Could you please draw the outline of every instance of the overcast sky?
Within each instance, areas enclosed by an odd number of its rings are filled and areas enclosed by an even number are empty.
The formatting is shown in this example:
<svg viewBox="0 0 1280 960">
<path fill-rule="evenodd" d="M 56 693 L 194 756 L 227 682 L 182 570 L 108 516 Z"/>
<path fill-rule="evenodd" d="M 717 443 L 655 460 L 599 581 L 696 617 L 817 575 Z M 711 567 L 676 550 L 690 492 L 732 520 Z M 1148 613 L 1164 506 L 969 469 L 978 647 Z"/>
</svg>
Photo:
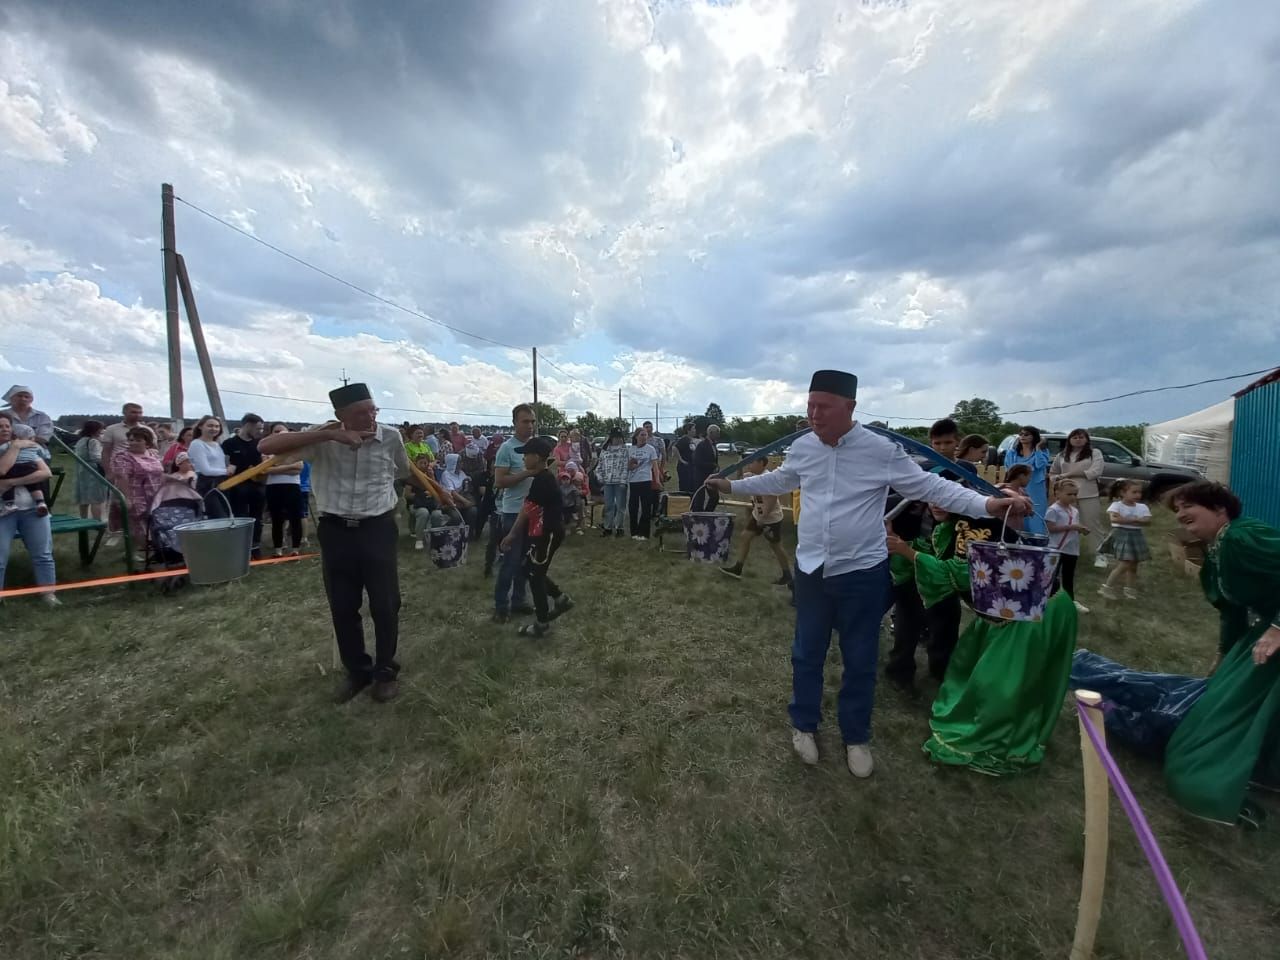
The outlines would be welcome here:
<svg viewBox="0 0 1280 960">
<path fill-rule="evenodd" d="M 678 416 L 717 401 L 729 415 L 799 411 L 812 369 L 834 365 L 860 375 L 863 416 L 933 418 L 977 394 L 1012 412 L 1280 364 L 1280 6 L 1275 0 L 1029 3 L 1025 0 L 708 3 L 702 0 L 359 3 L 354 0 L 248 0 L 185 4 L 130 0 L 7 0 L 0 24 L 0 381 L 30 383 L 50 413 L 104 411 L 136 398 L 157 414 L 168 408 L 160 250 L 160 185 L 238 227 L 407 308 L 509 346 L 468 338 L 324 278 L 180 204 L 177 242 L 189 265 L 228 413 L 318 420 L 323 407 L 243 395 L 323 399 L 342 371 L 371 384 L 388 420 L 489 419 L 530 396 L 530 346 L 562 369 L 542 365 L 539 396 L 571 411 L 616 412 L 619 386 L 625 414 Z M 1169 419 L 1227 397 L 1239 381 L 1020 419 L 1050 427 Z M 208 406 L 187 344 L 186 413 L 195 417 Z"/>
</svg>

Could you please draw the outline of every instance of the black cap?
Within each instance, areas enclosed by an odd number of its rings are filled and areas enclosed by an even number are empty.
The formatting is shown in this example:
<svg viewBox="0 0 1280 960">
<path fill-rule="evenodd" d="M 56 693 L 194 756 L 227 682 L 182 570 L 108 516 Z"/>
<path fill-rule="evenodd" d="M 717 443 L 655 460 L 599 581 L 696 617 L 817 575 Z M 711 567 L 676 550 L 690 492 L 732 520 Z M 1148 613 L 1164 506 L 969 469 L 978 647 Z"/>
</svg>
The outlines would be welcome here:
<svg viewBox="0 0 1280 960">
<path fill-rule="evenodd" d="M 521 455 L 532 454 L 545 458 L 549 457 L 554 450 L 557 442 L 548 436 L 533 436 L 521 446 L 516 448 L 514 452 Z"/>
<path fill-rule="evenodd" d="M 367 385 L 363 383 L 352 383 L 330 391 L 329 396 L 335 410 L 341 409 L 354 403 L 372 399 L 371 393 Z"/>
<path fill-rule="evenodd" d="M 857 377 L 851 373 L 835 370 L 819 370 L 814 373 L 809 388 L 809 392 L 827 392 L 851 400 L 856 399 L 857 383 Z"/>
</svg>

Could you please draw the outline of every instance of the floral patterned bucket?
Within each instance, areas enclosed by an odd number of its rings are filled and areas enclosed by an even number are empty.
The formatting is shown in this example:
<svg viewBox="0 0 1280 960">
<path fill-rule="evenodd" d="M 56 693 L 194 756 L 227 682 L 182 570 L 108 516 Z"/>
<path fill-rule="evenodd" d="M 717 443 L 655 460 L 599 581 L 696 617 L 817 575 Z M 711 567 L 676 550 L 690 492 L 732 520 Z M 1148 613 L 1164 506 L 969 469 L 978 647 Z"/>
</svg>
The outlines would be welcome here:
<svg viewBox="0 0 1280 960">
<path fill-rule="evenodd" d="M 449 525 L 429 528 L 428 533 L 428 544 L 431 561 L 438 568 L 452 568 L 465 563 L 468 549 L 468 537 L 469 531 L 467 525 Z"/>
<path fill-rule="evenodd" d="M 995 541 L 970 541 L 967 547 L 970 583 L 974 612 L 986 619 L 1002 622 L 1041 621 L 1050 594 L 1061 554 L 1051 548 Z"/>
<path fill-rule="evenodd" d="M 686 537 L 686 553 L 688 558 L 696 562 L 724 564 L 729 560 L 735 517 L 731 512 L 685 512 L 681 516 Z"/>
</svg>

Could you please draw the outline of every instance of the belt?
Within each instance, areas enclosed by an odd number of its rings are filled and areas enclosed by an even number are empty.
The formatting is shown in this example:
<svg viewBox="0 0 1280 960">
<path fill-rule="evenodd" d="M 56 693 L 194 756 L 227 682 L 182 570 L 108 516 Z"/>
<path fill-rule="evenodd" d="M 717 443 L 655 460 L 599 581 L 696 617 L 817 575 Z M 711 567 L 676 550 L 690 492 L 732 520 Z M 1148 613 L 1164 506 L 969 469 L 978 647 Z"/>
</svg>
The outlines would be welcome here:
<svg viewBox="0 0 1280 960">
<path fill-rule="evenodd" d="M 327 513 L 318 514 L 321 521 L 330 521 L 335 523 L 339 523 L 347 527 L 356 527 L 386 518 L 394 515 L 395 510 L 393 509 L 380 515 L 365 517 L 347 517 L 339 515 Z"/>
</svg>

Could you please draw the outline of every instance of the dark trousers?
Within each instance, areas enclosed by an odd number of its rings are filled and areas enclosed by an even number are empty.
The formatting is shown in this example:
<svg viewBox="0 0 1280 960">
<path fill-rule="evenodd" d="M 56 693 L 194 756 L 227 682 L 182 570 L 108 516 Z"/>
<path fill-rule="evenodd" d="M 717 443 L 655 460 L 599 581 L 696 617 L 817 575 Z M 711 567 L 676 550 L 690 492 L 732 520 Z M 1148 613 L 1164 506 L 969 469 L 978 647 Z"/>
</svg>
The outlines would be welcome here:
<svg viewBox="0 0 1280 960">
<path fill-rule="evenodd" d="M 392 511 L 350 527 L 345 520 L 322 515 L 316 525 L 320 545 L 323 579 L 340 656 L 350 676 L 384 680 L 395 679 L 400 669 L 395 659 L 398 643 L 398 620 L 401 598 L 398 582 L 397 551 L 398 530 Z M 361 613 L 363 595 L 367 592 L 375 637 L 375 658 L 371 660 L 365 649 Z"/>
<path fill-rule="evenodd" d="M 302 537 L 302 521 L 303 495 L 299 485 L 290 483 L 267 485 L 265 489 L 266 506 L 271 520 L 272 546 L 279 550 L 283 545 L 284 527 L 288 525 L 290 544 L 295 549 L 300 546 Z"/>
<path fill-rule="evenodd" d="M 926 612 L 915 582 L 911 580 L 903 584 L 895 584 L 892 589 L 894 598 L 893 615 L 893 628 L 894 642 L 888 657 L 885 669 L 886 676 L 898 683 L 906 684 L 913 681 L 916 668 L 916 649 L 927 639 L 927 627 Z"/>
<path fill-rule="evenodd" d="M 1075 584 L 1075 576 L 1079 560 L 1079 556 L 1061 554 L 1055 578 L 1068 595 L 1074 600 L 1076 595 Z"/>
<path fill-rule="evenodd" d="M 680 492 L 690 494 L 695 493 L 693 465 L 681 462 L 677 462 L 677 470 L 678 488 Z"/>
<path fill-rule="evenodd" d="M 538 537 L 531 541 L 524 559 L 524 570 L 533 599 L 537 620 L 543 623 L 549 622 L 550 618 L 549 598 L 556 599 L 562 595 L 562 590 L 549 578 L 549 570 L 551 562 L 563 539 L 562 534 L 551 534 Z"/>
<path fill-rule="evenodd" d="M 879 627 L 892 597 L 888 560 L 872 568 L 824 578 L 822 568 L 807 574 L 796 567 L 794 592 L 797 614 L 792 654 L 793 696 L 788 712 L 795 729 L 814 733 L 820 724 L 824 668 L 833 628 L 838 634 L 844 672 L 836 710 L 844 743 L 857 744 L 869 742 L 878 653 Z"/>
<path fill-rule="evenodd" d="M 234 516 L 252 518 L 254 522 L 253 541 L 253 549 L 260 549 L 263 524 L 262 520 L 265 499 L 264 494 L 264 485 L 251 480 L 232 488 L 228 494 Z"/>
<path fill-rule="evenodd" d="M 226 495 L 219 492 L 215 492 L 218 485 L 227 479 L 225 476 L 198 475 L 196 490 L 202 496 L 207 517 L 220 519 L 228 517 Z"/>
<path fill-rule="evenodd" d="M 498 547 L 503 535 L 501 513 L 494 512 L 490 514 L 486 521 L 489 528 L 489 534 L 486 546 L 484 567 L 485 571 L 491 571 L 498 554 Z"/>
<path fill-rule="evenodd" d="M 941 682 L 945 676 L 952 655 L 958 642 L 963 606 L 961 598 L 957 595 L 952 595 L 925 610 L 925 614 L 928 632 L 927 646 L 929 670 L 932 677 Z"/>
<path fill-rule="evenodd" d="M 700 486 L 705 480 L 694 479 L 695 486 L 694 494 L 690 507 L 691 512 L 708 512 L 715 511 L 719 503 L 719 492 L 710 488 Z"/>
<path fill-rule="evenodd" d="M 653 508 L 654 492 L 649 481 L 630 483 L 629 488 L 629 500 L 628 505 L 631 536 L 649 537 Z"/>
</svg>

